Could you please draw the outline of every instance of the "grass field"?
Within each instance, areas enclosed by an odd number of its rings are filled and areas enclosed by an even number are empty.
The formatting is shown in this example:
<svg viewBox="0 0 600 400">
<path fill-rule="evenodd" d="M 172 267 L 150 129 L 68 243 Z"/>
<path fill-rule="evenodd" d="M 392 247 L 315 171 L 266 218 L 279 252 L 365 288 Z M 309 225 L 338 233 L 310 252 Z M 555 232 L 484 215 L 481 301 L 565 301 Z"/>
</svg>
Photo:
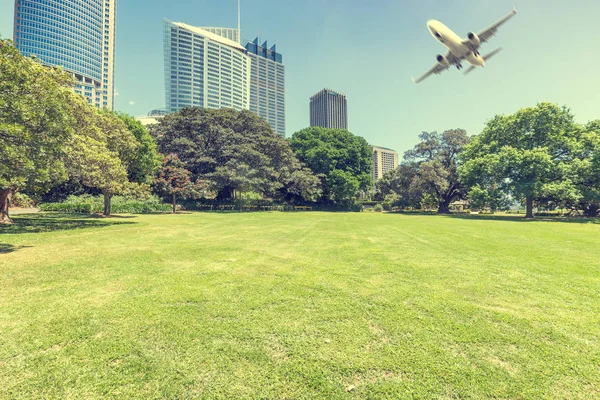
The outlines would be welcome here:
<svg viewBox="0 0 600 400">
<path fill-rule="evenodd" d="M 175 215 L 131 216 L 103 219 L 47 214 L 16 216 L 16 225 L 0 228 L 0 398 L 395 398 L 600 398 L 600 222 L 528 222 L 515 218 L 469 218 L 368 213 L 314 213 L 198 213 Z"/>
</svg>

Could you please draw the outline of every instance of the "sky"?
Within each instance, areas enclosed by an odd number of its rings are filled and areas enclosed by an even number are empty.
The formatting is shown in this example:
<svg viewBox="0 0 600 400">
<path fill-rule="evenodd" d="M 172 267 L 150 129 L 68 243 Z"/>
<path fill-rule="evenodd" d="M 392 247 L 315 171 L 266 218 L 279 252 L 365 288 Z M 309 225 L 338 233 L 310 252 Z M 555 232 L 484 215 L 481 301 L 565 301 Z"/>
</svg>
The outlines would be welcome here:
<svg viewBox="0 0 600 400">
<path fill-rule="evenodd" d="M 600 30 L 597 25 L 600 8 L 600 1 L 594 0 L 324 0 L 242 0 L 242 39 L 251 40 L 258 36 L 271 44 L 276 43 L 286 66 L 286 137 L 309 125 L 309 97 L 323 88 L 330 88 L 348 95 L 349 131 L 364 138 L 371 144 L 393 148 L 401 154 L 416 145 L 420 132 L 462 128 L 472 135 L 480 133 L 486 122 L 496 114 L 507 114 L 542 101 L 549 101 L 568 106 L 581 124 L 600 117 Z M 165 107 L 162 18 L 198 26 L 237 27 L 237 0 L 119 0 L 117 6 L 117 24 L 115 85 L 116 89 L 115 109 L 134 115 L 143 115 L 152 109 Z M 426 20 L 438 19 L 464 38 L 469 31 L 478 32 L 512 11 L 514 4 L 519 14 L 500 28 L 498 35 L 483 46 L 481 53 L 485 54 L 499 47 L 504 49 L 485 66 L 464 77 L 455 67 L 439 75 L 434 75 L 417 85 L 412 82 L 410 75 L 418 77 L 434 65 L 436 54 L 445 54 L 446 49 L 431 36 L 426 27 Z M 14 0 L 0 0 L 0 37 L 12 38 Z"/>
</svg>

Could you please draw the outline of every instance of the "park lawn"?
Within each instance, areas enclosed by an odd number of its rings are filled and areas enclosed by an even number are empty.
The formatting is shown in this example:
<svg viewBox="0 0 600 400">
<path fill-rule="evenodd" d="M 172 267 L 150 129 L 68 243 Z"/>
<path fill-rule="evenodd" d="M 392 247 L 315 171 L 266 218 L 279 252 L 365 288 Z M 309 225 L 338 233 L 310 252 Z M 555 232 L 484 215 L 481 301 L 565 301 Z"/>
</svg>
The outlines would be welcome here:
<svg viewBox="0 0 600 400">
<path fill-rule="evenodd" d="M 524 221 L 516 217 L 458 217 L 363 213 L 310 213 L 194 213 L 174 215 L 123 216 L 109 219 L 47 214 L 17 216 L 16 225 L 0 228 L 0 398 L 329 398 L 600 398 L 600 222 Z"/>
</svg>

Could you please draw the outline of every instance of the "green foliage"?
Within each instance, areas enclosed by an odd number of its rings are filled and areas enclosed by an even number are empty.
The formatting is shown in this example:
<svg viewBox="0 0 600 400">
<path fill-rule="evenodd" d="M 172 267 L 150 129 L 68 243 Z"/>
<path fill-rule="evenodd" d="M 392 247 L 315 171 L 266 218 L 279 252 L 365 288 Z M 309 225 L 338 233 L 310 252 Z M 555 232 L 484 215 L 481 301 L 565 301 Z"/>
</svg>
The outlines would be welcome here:
<svg viewBox="0 0 600 400">
<path fill-rule="evenodd" d="M 467 195 L 471 208 L 481 209 L 479 210 L 489 209 L 492 213 L 498 210 L 507 210 L 510 205 L 510 197 L 500 190 L 497 185 L 492 185 L 486 189 L 479 184 L 476 184 L 471 187 Z"/>
<path fill-rule="evenodd" d="M 381 212 L 384 211 L 384 207 L 381 203 L 377 203 L 373 208 L 373 210 L 377 212 Z"/>
<path fill-rule="evenodd" d="M 478 183 L 485 186 L 496 185 L 507 194 L 519 199 L 527 199 L 527 216 L 532 218 L 532 201 L 543 197 L 545 192 L 558 192 L 547 185 L 555 185 L 569 177 L 573 160 L 577 151 L 580 133 L 569 110 L 550 103 L 541 103 L 534 107 L 521 109 L 517 113 L 507 116 L 499 115 L 488 121 L 483 132 L 474 139 L 463 154 L 464 164 L 461 168 L 461 179 L 465 184 L 472 185 Z"/>
<path fill-rule="evenodd" d="M 151 133 L 157 142 L 159 151 L 164 154 L 175 153 L 191 172 L 193 180 L 200 179 L 208 184 L 212 191 L 218 192 L 218 199 L 233 199 L 236 192 L 256 192 L 268 197 L 276 197 L 285 196 L 289 189 L 293 194 L 311 196 L 319 190 L 315 186 L 315 180 L 310 178 L 308 170 L 300 173 L 302 166 L 295 157 L 287 141 L 272 131 L 268 123 L 250 111 L 239 112 L 231 109 L 212 110 L 190 107 L 166 116 L 159 123 L 151 127 Z"/>
<path fill-rule="evenodd" d="M 26 190 L 31 193 L 43 192 L 56 183 L 67 179 L 63 160 L 65 153 L 65 144 L 72 136 L 72 119 L 67 106 L 74 78 L 59 69 L 46 67 L 34 60 L 21 55 L 10 40 L 0 40 L 0 222 L 10 222 L 7 215 L 8 209 L 8 199 L 19 190 Z"/>
<path fill-rule="evenodd" d="M 12 198 L 11 202 L 11 206 L 16 207 L 29 208 L 34 207 L 35 203 L 29 196 L 23 193 L 21 193 L 17 192 Z"/>
<path fill-rule="evenodd" d="M 177 202 L 177 198 L 198 198 L 201 191 L 207 186 L 200 180 L 193 182 L 191 178 L 191 173 L 185 168 L 185 164 L 174 154 L 171 153 L 165 157 L 162 163 L 162 167 L 156 172 L 156 176 L 154 182 L 154 190 L 171 201 L 174 213 L 176 212 Z"/>
<path fill-rule="evenodd" d="M 376 198 L 381 200 L 392 194 L 396 195 L 395 206 L 406 208 L 437 208 L 440 213 L 448 213 L 450 204 L 458 198 L 464 197 L 466 190 L 458 179 L 458 156 L 469 141 L 469 137 L 463 129 L 452 129 L 440 134 L 436 132 L 423 132 L 419 137 L 421 141 L 413 149 L 406 152 L 404 156 L 405 161 L 395 170 L 387 173 L 377 182 L 377 189 Z"/>
<path fill-rule="evenodd" d="M 147 198 L 140 198 L 120 196 L 113 196 L 111 203 L 111 208 L 113 213 L 145 214 L 152 213 L 165 213 L 171 211 L 171 204 L 163 204 L 157 196 L 150 196 Z M 40 204 L 40 211 L 66 212 L 77 213 L 102 213 L 104 209 L 104 200 L 103 196 L 80 195 L 82 196 L 69 196 L 64 202 L 54 203 L 44 203 Z"/>
<path fill-rule="evenodd" d="M 372 151 L 366 140 L 345 130 L 310 127 L 293 134 L 290 144 L 300 161 L 307 164 L 316 176 L 321 179 L 323 190 L 323 200 L 337 204 L 348 203 L 353 203 L 362 191 L 368 191 L 371 185 L 371 163 Z"/>
<path fill-rule="evenodd" d="M 114 113 L 125 125 L 135 138 L 138 144 L 135 152 L 128 162 L 128 174 L 130 182 L 151 184 L 155 173 L 161 165 L 161 158 L 157 151 L 157 146 L 154 140 L 146 128 L 138 121 L 133 117 L 124 113 Z"/>
</svg>

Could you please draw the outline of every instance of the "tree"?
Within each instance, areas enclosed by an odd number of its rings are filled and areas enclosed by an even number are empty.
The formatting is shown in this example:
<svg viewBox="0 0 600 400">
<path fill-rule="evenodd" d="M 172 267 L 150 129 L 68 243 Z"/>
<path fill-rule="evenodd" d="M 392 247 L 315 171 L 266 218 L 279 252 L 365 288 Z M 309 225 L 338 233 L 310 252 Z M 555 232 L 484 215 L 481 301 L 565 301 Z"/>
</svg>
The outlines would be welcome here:
<svg viewBox="0 0 600 400">
<path fill-rule="evenodd" d="M 505 193 L 519 199 L 524 199 L 527 211 L 526 218 L 533 218 L 533 203 L 536 198 L 541 198 L 550 187 L 564 181 L 569 174 L 577 145 L 578 131 L 572 115 L 567 108 L 548 103 L 540 103 L 535 107 L 525 108 L 512 115 L 497 115 L 487 123 L 483 132 L 474 138 L 463 154 L 464 165 L 460 169 L 462 183 L 469 185 L 480 184 L 484 186 L 496 185 Z"/>
<path fill-rule="evenodd" d="M 391 206 L 418 208 L 421 206 L 421 201 L 423 194 L 421 189 L 411 184 L 415 179 L 418 169 L 412 163 L 402 163 L 395 169 L 384 174 L 376 183 L 376 190 L 375 199 L 378 201 L 385 201 L 392 200 Z"/>
<path fill-rule="evenodd" d="M 129 160 L 128 167 L 128 174 L 130 182 L 151 184 L 153 182 L 154 174 L 161 165 L 161 158 L 157 151 L 157 146 L 154 140 L 146 128 L 138 121 L 133 117 L 124 113 L 118 112 L 114 114 L 124 123 L 126 127 L 133 135 L 138 143 L 137 150 Z"/>
<path fill-rule="evenodd" d="M 316 127 L 310 127 L 295 133 L 291 139 L 291 146 L 299 160 L 308 165 L 315 175 L 321 178 L 323 189 L 323 201 L 338 204 L 353 202 L 361 190 L 367 191 L 371 186 L 371 165 L 372 151 L 366 140 L 345 130 Z"/>
<path fill-rule="evenodd" d="M 253 191 L 269 197 L 279 196 L 284 188 L 293 186 L 294 173 L 298 178 L 301 167 L 286 139 L 274 133 L 267 122 L 255 114 L 247 110 L 239 112 L 231 109 L 212 110 L 190 107 L 165 116 L 159 123 L 151 127 L 151 134 L 156 139 L 159 151 L 164 154 L 174 153 L 183 161 L 191 173 L 194 180 L 200 179 L 208 184 L 217 193 L 217 198 L 223 200 L 235 198 L 236 192 Z"/>
<path fill-rule="evenodd" d="M 164 158 L 162 163 L 162 167 L 156 172 L 156 176 L 154 182 L 154 187 L 156 191 L 170 200 L 173 208 L 173 214 L 176 214 L 177 204 L 178 198 L 196 198 L 201 194 L 198 192 L 204 188 L 204 184 L 201 181 L 193 182 L 191 178 L 191 172 L 186 169 L 184 164 L 175 154 L 171 153 Z"/>
<path fill-rule="evenodd" d="M 82 182 L 85 186 L 101 190 L 104 197 L 104 207 L 103 214 L 108 217 L 111 212 L 111 200 L 114 195 L 124 193 L 140 184 L 130 182 L 128 178 L 128 167 L 135 162 L 138 148 L 138 142 L 122 121 L 112 113 L 107 111 L 99 111 L 87 104 L 83 98 L 73 93 L 69 101 L 70 111 L 74 118 L 74 135 L 68 143 L 68 154 L 67 159 L 68 175 L 73 179 Z"/>
<path fill-rule="evenodd" d="M 74 82 L 71 76 L 59 69 L 46 67 L 37 61 L 20 54 L 11 41 L 0 39 L 0 223 L 10 223 L 9 206 L 11 197 L 19 190 L 26 190 L 30 192 L 44 192 L 53 184 L 66 179 L 65 167 L 63 161 L 66 143 L 72 135 L 72 120 L 68 108 L 68 99 Z"/>
<path fill-rule="evenodd" d="M 419 137 L 422 141 L 404 154 L 405 163 L 415 169 L 414 176 L 410 184 L 412 191 L 419 191 L 428 196 L 428 204 L 434 201 L 437 203 L 438 213 L 450 213 L 450 204 L 455 200 L 465 196 L 466 190 L 459 180 L 458 169 L 458 157 L 470 140 L 465 130 L 460 129 L 451 129 L 440 134 L 436 132 L 423 132 Z"/>
<path fill-rule="evenodd" d="M 590 121 L 583 129 L 577 142 L 578 147 L 571 167 L 571 171 L 569 181 L 571 187 L 570 194 L 570 201 L 566 201 L 566 205 L 574 209 L 583 211 L 584 215 L 591 217 L 597 216 L 600 211 L 600 120 Z"/>
</svg>

